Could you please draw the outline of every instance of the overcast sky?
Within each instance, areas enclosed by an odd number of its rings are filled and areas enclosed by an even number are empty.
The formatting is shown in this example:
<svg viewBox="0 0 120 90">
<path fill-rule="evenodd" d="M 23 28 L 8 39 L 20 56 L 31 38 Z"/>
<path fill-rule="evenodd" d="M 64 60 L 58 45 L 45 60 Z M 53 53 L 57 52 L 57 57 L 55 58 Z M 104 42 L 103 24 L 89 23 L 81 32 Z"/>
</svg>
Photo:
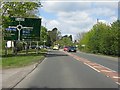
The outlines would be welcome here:
<svg viewBox="0 0 120 90">
<path fill-rule="evenodd" d="M 39 12 L 41 13 L 37 14 L 41 17 L 42 17 L 42 25 L 47 27 L 49 29 L 47 30 L 52 30 L 55 26 L 59 30 L 61 31 L 62 35 L 70 35 L 70 34 L 74 36 L 74 39 L 77 34 L 77 33 L 89 31 L 96 22 L 97 22 L 97 18 L 101 21 L 106 23 L 109 24 L 116 20 L 117 20 L 118 16 L 118 0 L 113 0 L 105 1 L 99 0 L 101 1 L 91 1 L 71 0 L 67 1 L 63 0 L 47 0 L 44 2 L 42 2 L 43 7 L 39 9 Z"/>
</svg>

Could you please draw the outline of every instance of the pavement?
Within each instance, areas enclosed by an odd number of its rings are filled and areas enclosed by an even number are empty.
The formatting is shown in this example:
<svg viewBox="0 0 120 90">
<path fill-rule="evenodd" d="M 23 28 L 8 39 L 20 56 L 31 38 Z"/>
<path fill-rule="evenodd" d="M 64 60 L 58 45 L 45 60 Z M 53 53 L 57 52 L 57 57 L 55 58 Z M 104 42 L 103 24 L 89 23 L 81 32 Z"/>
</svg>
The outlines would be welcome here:
<svg viewBox="0 0 120 90">
<path fill-rule="evenodd" d="M 2 76 L 2 81 L 1 79 L 2 83 L 2 88 L 14 88 L 12 87 L 17 86 L 15 85 L 22 81 L 25 77 L 31 73 L 39 64 L 40 63 L 43 61 L 41 59 L 39 62 L 31 65 L 20 68 L 5 69 L 0 70 L 1 71 L 0 75 Z"/>
</svg>

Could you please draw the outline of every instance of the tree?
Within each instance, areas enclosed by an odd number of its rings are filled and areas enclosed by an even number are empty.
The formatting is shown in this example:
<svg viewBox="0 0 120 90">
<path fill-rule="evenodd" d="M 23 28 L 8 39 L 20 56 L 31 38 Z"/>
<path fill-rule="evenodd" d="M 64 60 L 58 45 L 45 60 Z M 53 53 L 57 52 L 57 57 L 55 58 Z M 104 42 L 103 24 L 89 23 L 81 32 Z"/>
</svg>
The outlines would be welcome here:
<svg viewBox="0 0 120 90">
<path fill-rule="evenodd" d="M 69 36 L 69 37 L 72 42 L 73 40 L 72 39 L 72 35 Z"/>
<path fill-rule="evenodd" d="M 84 34 L 84 36 L 80 39 L 79 44 L 79 49 L 82 50 L 84 49 L 84 51 L 89 52 L 96 53 L 100 53 L 108 55 L 120 55 L 119 50 L 119 44 L 118 42 L 120 41 L 119 37 L 120 33 L 120 21 L 118 20 L 114 22 L 110 25 L 112 26 L 107 25 L 104 23 L 100 23 L 100 22 L 94 25 L 92 29 L 88 32 Z M 85 47 L 83 48 L 82 46 L 84 43 Z"/>
<path fill-rule="evenodd" d="M 73 42 L 71 40 L 70 36 L 66 35 L 64 36 L 60 39 L 55 42 L 56 43 L 60 45 L 61 47 L 68 46 L 73 46 Z"/>
<path fill-rule="evenodd" d="M 111 48 L 110 46 L 111 50 L 111 54 L 120 56 L 120 50 L 119 52 L 120 48 L 119 45 L 120 40 L 119 36 L 120 38 L 119 34 L 120 36 L 120 26 L 119 28 L 120 24 L 120 20 L 118 20 L 114 22 L 111 24 L 110 34 L 108 35 L 111 37 L 111 41 L 109 38 L 109 42 L 111 42 Z"/>
<path fill-rule="evenodd" d="M 48 36 L 47 32 L 47 28 L 46 28 L 42 26 L 41 27 L 40 40 L 43 45 L 43 41 L 47 41 L 47 34 Z"/>
<path fill-rule="evenodd" d="M 22 18 L 29 17 L 37 17 L 35 13 L 38 9 L 38 7 L 41 7 L 41 3 L 29 2 L 2 2 L 1 4 L 2 10 L 0 8 L 1 13 L 2 12 L 1 17 L 2 15 L 1 19 L 2 17 L 2 26 L 1 24 L 2 28 L 2 33 L 4 33 L 4 27 L 5 29 L 7 25 L 8 27 L 8 24 L 10 21 L 9 17 L 24 17 Z M 2 45 L 4 50 L 5 42 L 2 36 Z"/>
<path fill-rule="evenodd" d="M 82 39 L 85 34 L 85 32 L 81 32 L 76 35 L 76 39 L 79 41 Z"/>
<path fill-rule="evenodd" d="M 29 2 L 3 2 L 2 5 L 3 5 L 2 9 L 3 11 L 2 16 L 6 16 L 17 17 L 36 17 L 36 15 L 34 13 L 36 9 L 37 11 L 38 7 L 41 7 L 41 3 Z"/>
<path fill-rule="evenodd" d="M 4 28 L 7 24 L 8 22 L 9 24 L 9 17 L 25 17 L 23 18 L 28 17 L 37 17 L 35 13 L 36 10 L 37 12 L 38 7 L 41 7 L 41 3 L 29 2 L 3 2 L 2 5 L 2 24 Z"/>
<path fill-rule="evenodd" d="M 50 38 L 51 44 L 52 45 L 53 45 L 55 41 L 59 40 L 61 37 L 61 33 L 57 28 L 53 28 L 52 31 L 48 31 L 48 34 Z"/>
</svg>

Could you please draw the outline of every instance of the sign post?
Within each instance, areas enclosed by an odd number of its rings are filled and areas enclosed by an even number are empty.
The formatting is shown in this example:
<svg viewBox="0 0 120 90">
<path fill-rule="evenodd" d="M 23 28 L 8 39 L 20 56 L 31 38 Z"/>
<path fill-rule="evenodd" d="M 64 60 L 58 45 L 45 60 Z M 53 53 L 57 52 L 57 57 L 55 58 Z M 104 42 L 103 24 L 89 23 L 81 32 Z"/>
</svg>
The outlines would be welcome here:
<svg viewBox="0 0 120 90">
<path fill-rule="evenodd" d="M 39 49 L 38 40 L 37 43 L 37 48 L 36 47 L 37 52 L 36 50 L 37 54 L 39 54 L 39 50 L 38 49 Z"/>
</svg>

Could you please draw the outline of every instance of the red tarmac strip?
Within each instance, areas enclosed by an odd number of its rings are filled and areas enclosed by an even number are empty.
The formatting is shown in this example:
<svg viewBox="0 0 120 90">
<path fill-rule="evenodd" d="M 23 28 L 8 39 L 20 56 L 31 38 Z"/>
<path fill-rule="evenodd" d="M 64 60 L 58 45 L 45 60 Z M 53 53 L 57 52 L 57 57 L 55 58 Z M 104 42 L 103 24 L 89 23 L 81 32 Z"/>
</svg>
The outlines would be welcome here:
<svg viewBox="0 0 120 90">
<path fill-rule="evenodd" d="M 120 76 L 119 78 L 120 74 L 120 72 L 118 75 L 118 72 L 112 70 L 104 66 L 94 62 L 92 62 L 84 58 L 80 57 L 76 55 L 74 55 L 70 53 L 63 51 L 64 53 L 74 58 L 75 58 L 75 59 L 80 61 L 94 70 L 105 75 L 105 76 L 109 77 L 113 80 L 119 85 L 120 85 Z"/>
</svg>

